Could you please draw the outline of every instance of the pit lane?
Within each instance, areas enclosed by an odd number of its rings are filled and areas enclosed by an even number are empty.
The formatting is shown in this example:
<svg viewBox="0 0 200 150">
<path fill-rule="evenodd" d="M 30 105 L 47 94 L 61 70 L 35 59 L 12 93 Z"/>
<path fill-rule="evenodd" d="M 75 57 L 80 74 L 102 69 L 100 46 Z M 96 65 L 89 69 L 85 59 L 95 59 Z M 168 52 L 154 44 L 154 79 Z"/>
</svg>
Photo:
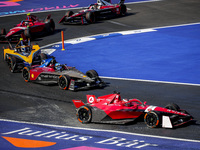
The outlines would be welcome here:
<svg viewBox="0 0 200 150">
<path fill-rule="evenodd" d="M 189 139 L 200 140 L 199 135 L 199 121 L 195 124 L 189 126 L 171 130 L 165 129 L 148 129 L 143 122 L 139 122 L 131 124 L 125 125 L 95 124 L 81 125 L 76 119 L 74 108 L 71 100 L 75 98 L 85 100 L 85 94 L 93 94 L 99 96 L 111 93 L 115 90 L 120 91 L 123 97 L 131 98 L 134 97 L 146 101 L 150 104 L 164 106 L 171 102 L 175 102 L 192 114 L 196 120 L 199 120 L 199 94 L 200 87 L 196 86 L 180 85 L 157 83 L 109 79 L 103 79 L 110 84 L 104 89 L 98 89 L 90 91 L 81 91 L 77 92 L 65 91 L 60 90 L 57 86 L 46 86 L 37 84 L 27 83 L 24 82 L 20 74 L 11 74 L 2 59 L 0 60 L 1 76 L 0 96 L 1 102 L 0 109 L 1 113 L 0 114 L 1 118 L 14 120 L 53 124 L 60 125 L 64 125 L 80 127 L 106 129 L 130 132 L 164 136 L 179 138 L 185 138 Z M 52 12 L 51 13 L 56 23 L 56 33 L 51 36 L 40 38 L 35 41 L 41 46 L 60 41 L 60 31 L 65 30 L 65 39 L 69 39 L 103 33 L 113 32 L 126 30 L 130 30 L 183 24 L 199 22 L 200 21 L 199 16 L 198 1 L 188 2 L 185 0 L 181 0 L 173 1 L 169 0 L 160 2 L 136 4 L 127 5 L 129 9 L 127 17 L 119 18 L 110 20 L 100 21 L 95 24 L 84 26 L 73 25 L 65 26 L 57 24 L 60 18 L 64 13 L 64 11 Z M 4 18 L 1 18 L 1 26 L 6 27 L 7 30 L 20 20 L 24 19 L 25 15 L 20 16 L 12 16 Z M 43 18 L 49 13 L 39 13 L 41 14 L 36 14 L 39 18 Z M 1 58 L 3 57 L 3 53 L 1 53 Z"/>
</svg>

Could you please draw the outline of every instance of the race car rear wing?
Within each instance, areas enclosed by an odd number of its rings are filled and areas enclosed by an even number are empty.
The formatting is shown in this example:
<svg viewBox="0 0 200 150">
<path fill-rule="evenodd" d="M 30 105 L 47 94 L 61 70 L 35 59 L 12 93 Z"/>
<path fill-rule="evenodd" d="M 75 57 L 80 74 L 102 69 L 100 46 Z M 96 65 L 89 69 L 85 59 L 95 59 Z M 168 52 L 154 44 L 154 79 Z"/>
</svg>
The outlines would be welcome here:
<svg viewBox="0 0 200 150">
<path fill-rule="evenodd" d="M 72 100 L 76 108 L 78 108 L 84 105 L 86 105 L 80 100 Z"/>
</svg>

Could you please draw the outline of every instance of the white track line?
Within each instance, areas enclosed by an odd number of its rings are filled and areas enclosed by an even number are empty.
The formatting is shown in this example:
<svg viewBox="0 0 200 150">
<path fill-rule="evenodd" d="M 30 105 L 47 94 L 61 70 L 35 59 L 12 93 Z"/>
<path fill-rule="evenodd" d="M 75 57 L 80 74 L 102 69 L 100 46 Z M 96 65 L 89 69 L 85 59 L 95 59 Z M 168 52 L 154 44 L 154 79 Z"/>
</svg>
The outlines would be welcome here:
<svg viewBox="0 0 200 150">
<path fill-rule="evenodd" d="M 181 85 L 196 86 L 200 86 L 200 84 L 186 83 L 176 82 L 172 82 L 162 81 L 150 80 L 136 79 L 125 78 L 111 77 L 99 76 L 102 78 L 112 79 L 119 80 L 125 80 L 129 81 L 127 80 L 132 81 L 147 82 L 157 83 L 172 84 Z"/>
</svg>

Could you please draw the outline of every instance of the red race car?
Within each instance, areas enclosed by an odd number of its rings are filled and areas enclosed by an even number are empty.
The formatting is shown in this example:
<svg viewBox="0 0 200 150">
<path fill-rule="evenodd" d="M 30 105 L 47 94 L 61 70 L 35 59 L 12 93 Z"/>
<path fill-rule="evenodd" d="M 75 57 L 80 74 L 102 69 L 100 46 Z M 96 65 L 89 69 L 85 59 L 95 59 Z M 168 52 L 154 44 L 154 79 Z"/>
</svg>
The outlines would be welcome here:
<svg viewBox="0 0 200 150">
<path fill-rule="evenodd" d="M 109 18 L 117 16 L 124 16 L 126 13 L 127 12 L 126 5 L 124 5 L 124 0 L 120 0 L 119 4 L 112 4 L 111 5 L 110 0 L 97 0 L 97 3 L 93 4 L 92 4 L 86 9 L 82 10 L 77 13 L 73 13 L 72 11 L 67 11 L 65 15 L 59 22 L 60 23 L 65 23 L 63 24 L 71 23 L 69 24 L 75 23 L 79 23 L 84 24 L 93 23 L 98 19 L 105 18 Z"/>
<path fill-rule="evenodd" d="M 77 113 L 76 113 L 78 120 L 82 123 L 96 122 L 109 123 L 125 123 L 133 121 L 143 115 L 144 117 L 144 122 L 145 122 L 147 126 L 152 128 L 161 126 L 164 128 L 172 128 L 186 123 L 194 119 L 193 118 L 189 113 L 188 113 L 184 110 L 180 109 L 178 105 L 174 104 L 170 104 L 168 105 L 164 108 L 156 106 L 150 105 L 146 105 L 146 102 L 142 103 L 140 100 L 136 99 L 121 99 L 120 93 L 114 92 L 114 94 L 104 95 L 106 96 L 101 96 L 97 98 L 93 95 L 87 95 L 87 104 L 85 104 L 80 100 L 73 100 L 74 105 L 77 109 Z"/>
<path fill-rule="evenodd" d="M 10 41 L 18 41 L 21 36 L 22 32 L 26 37 L 30 38 L 34 38 L 39 36 L 43 36 L 48 34 L 52 34 L 54 32 L 55 28 L 55 24 L 53 20 L 52 18 L 51 20 L 51 15 L 49 15 L 43 20 L 39 20 L 36 16 L 29 14 L 28 13 L 26 19 L 22 21 L 13 28 L 11 28 L 9 32 L 8 31 L 7 35 L 5 29 L 1 29 L 0 40 L 3 41 L 9 40 Z"/>
</svg>

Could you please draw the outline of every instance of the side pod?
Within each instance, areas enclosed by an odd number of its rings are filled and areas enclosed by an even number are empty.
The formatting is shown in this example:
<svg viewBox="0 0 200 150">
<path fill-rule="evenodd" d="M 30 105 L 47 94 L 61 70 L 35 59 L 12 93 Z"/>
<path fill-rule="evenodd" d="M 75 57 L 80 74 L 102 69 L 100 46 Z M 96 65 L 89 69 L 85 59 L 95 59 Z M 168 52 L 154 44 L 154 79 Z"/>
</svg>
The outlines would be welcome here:
<svg viewBox="0 0 200 150">
<path fill-rule="evenodd" d="M 78 108 L 84 105 L 86 105 L 80 100 L 72 100 L 76 108 Z"/>
</svg>

